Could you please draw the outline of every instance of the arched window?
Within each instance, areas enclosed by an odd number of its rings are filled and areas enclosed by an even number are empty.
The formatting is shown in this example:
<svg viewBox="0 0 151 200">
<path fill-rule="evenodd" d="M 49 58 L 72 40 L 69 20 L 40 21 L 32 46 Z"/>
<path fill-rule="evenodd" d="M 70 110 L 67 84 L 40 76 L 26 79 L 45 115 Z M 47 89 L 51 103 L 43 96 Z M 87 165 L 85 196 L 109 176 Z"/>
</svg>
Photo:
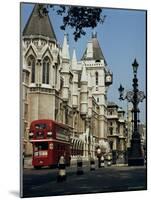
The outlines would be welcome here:
<svg viewBox="0 0 151 200">
<path fill-rule="evenodd" d="M 32 56 L 29 56 L 28 61 L 28 66 L 32 67 L 31 68 L 31 83 L 34 83 L 35 81 L 35 60 L 34 56 L 30 55 Z"/>
<path fill-rule="evenodd" d="M 46 57 L 43 62 L 43 66 L 42 77 L 42 83 L 47 84 L 49 84 L 49 77 L 50 65 L 50 61 L 48 57 Z"/>
<path fill-rule="evenodd" d="M 98 72 L 95 73 L 96 77 L 96 85 L 98 85 Z"/>
</svg>

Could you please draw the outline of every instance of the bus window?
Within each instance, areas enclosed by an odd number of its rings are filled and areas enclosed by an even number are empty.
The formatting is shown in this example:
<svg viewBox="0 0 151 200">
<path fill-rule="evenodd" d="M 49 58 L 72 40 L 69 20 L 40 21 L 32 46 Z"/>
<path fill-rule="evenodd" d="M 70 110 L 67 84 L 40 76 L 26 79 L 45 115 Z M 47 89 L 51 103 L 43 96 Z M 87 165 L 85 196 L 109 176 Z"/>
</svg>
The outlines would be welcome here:
<svg viewBox="0 0 151 200">
<path fill-rule="evenodd" d="M 48 142 L 38 142 L 36 143 L 35 144 L 35 151 L 36 149 L 39 150 L 48 150 Z"/>
<path fill-rule="evenodd" d="M 35 128 L 38 129 L 43 129 L 47 128 L 47 125 L 45 124 L 35 124 Z"/>
</svg>

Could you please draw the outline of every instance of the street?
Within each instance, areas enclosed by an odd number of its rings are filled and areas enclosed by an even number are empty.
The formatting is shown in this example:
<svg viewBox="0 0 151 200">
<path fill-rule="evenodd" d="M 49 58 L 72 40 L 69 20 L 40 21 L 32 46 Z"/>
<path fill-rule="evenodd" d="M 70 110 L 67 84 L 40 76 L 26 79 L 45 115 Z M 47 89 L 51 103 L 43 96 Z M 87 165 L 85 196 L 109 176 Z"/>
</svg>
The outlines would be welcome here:
<svg viewBox="0 0 151 200">
<path fill-rule="evenodd" d="M 66 181 L 58 183 L 57 181 L 58 169 L 54 169 L 44 168 L 37 170 L 29 168 L 24 170 L 23 177 L 23 197 L 30 197 L 51 196 L 64 195 L 79 194 L 94 193 L 107 192 L 126 191 L 139 190 L 143 190 L 147 189 L 146 182 L 146 167 L 139 167 L 117 166 L 112 166 L 103 168 L 99 168 L 96 166 L 96 171 L 90 171 L 89 163 L 85 162 L 83 167 L 84 175 L 77 175 L 76 172 L 77 168 L 76 167 L 76 163 L 72 164 L 71 166 L 66 168 L 67 177 Z"/>
</svg>

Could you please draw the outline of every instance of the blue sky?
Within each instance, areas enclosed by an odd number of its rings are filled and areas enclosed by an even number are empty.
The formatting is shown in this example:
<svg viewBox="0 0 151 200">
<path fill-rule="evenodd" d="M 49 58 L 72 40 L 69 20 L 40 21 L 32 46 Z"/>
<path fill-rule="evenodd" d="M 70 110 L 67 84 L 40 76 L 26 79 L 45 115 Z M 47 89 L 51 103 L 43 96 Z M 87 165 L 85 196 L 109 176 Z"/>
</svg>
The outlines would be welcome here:
<svg viewBox="0 0 151 200">
<path fill-rule="evenodd" d="M 139 64 L 138 72 L 139 84 L 139 89 L 145 91 L 146 91 L 146 28 L 146 18 L 145 11 L 119 9 L 115 9 L 103 8 L 103 14 L 107 16 L 103 25 L 98 25 L 95 29 L 100 45 L 109 68 L 113 73 L 113 83 L 110 87 L 108 91 L 108 100 L 113 101 L 126 109 L 127 104 L 127 100 L 120 102 L 118 99 L 119 96 L 118 89 L 121 82 L 125 89 L 126 90 L 132 90 L 132 77 L 133 79 L 132 67 L 131 65 L 135 58 L 136 58 Z M 74 41 L 73 36 L 73 30 L 67 28 L 66 32 L 69 33 L 69 36 L 70 53 L 72 57 L 72 53 L 73 49 L 75 46 L 78 60 L 80 60 L 86 47 L 87 42 L 91 37 L 93 30 L 91 29 L 87 29 L 87 34 L 76 42 Z M 50 10 L 49 14 L 52 23 L 59 43 L 62 44 L 63 42 L 63 31 L 59 29 L 62 22 L 62 18 L 55 13 L 54 11 Z M 33 8 L 33 4 L 22 4 L 21 17 L 21 29 L 23 29 L 30 15 Z M 141 110 L 140 117 L 141 121 L 145 123 L 145 101 L 139 104 L 140 112 Z"/>
</svg>

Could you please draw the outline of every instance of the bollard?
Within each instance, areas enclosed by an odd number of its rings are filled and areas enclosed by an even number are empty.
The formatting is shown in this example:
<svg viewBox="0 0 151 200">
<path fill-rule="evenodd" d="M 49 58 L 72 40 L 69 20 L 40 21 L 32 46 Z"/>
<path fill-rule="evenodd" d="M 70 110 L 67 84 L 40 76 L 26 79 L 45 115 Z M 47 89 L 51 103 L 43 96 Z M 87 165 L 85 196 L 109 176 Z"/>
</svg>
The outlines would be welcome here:
<svg viewBox="0 0 151 200">
<path fill-rule="evenodd" d="M 83 167 L 82 158 L 79 156 L 77 159 L 77 175 L 81 175 L 85 172 L 83 172 Z"/>
<path fill-rule="evenodd" d="M 116 150 L 112 150 L 112 163 L 115 164 L 116 164 L 117 160 L 117 151 Z"/>
<path fill-rule="evenodd" d="M 58 182 L 61 182 L 66 180 L 66 171 L 65 167 L 66 169 L 64 156 L 61 156 L 59 160 L 58 166 L 59 170 L 58 176 L 57 179 Z"/>
<path fill-rule="evenodd" d="M 101 157 L 100 165 L 102 168 L 105 167 L 104 158 L 103 154 Z"/>
<path fill-rule="evenodd" d="M 90 161 L 90 170 L 93 171 L 95 170 L 95 162 L 94 158 L 91 158 Z"/>
<path fill-rule="evenodd" d="M 98 156 L 98 168 L 102 167 L 100 165 L 100 156 Z"/>
<path fill-rule="evenodd" d="M 112 156 L 108 155 L 107 160 L 107 166 L 111 166 L 111 157 Z"/>
</svg>

